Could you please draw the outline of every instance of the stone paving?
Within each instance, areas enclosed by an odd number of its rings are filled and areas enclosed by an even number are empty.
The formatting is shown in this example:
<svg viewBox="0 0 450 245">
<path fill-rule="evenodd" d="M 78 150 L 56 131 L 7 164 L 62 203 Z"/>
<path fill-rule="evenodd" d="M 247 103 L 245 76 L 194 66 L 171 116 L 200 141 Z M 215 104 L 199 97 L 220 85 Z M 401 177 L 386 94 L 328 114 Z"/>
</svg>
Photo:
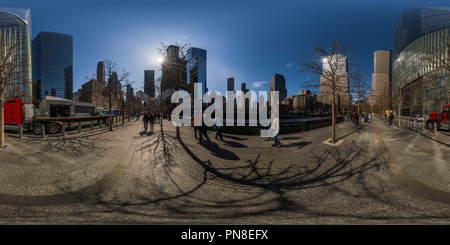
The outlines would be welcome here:
<svg viewBox="0 0 450 245">
<path fill-rule="evenodd" d="M 424 222 L 448 222 L 450 215 L 450 206 L 416 194 L 398 179 L 390 163 L 394 159 L 414 180 L 445 192 L 449 189 L 447 169 L 449 153 L 446 143 L 450 137 L 447 132 L 433 133 L 429 131 L 404 127 L 398 129 L 379 118 L 373 118 L 374 122 L 357 127 L 345 122 L 336 124 L 336 137 L 338 144 L 325 144 L 331 136 L 331 126 L 306 131 L 278 136 L 283 145 L 280 149 L 272 146 L 273 142 L 257 136 L 224 134 L 224 141 L 214 139 L 215 132 L 208 131 L 211 143 L 197 144 L 192 127 L 180 127 L 181 139 L 175 139 L 175 128 L 170 121 L 163 120 L 164 139 L 161 134 L 159 125 L 155 125 L 154 133 L 143 134 L 141 121 L 127 123 L 123 126 L 117 126 L 113 132 L 97 129 L 91 132 L 87 129 L 80 135 L 74 134 L 64 140 L 57 136 L 50 136 L 45 141 L 29 134 L 27 139 L 16 139 L 14 134 L 8 135 L 9 148 L 0 150 L 1 167 L 0 176 L 0 193 L 24 195 L 56 195 L 94 185 L 115 170 L 131 149 L 132 153 L 115 184 L 108 190 L 80 203 L 42 209 L 21 209 L 20 213 L 12 206 L 0 205 L 0 212 L 4 221 L 25 219 L 31 222 L 115 222 L 152 222 L 249 223 L 302 224 L 321 223 L 369 223 L 410 222 L 415 219 Z M 380 143 L 380 136 L 392 157 L 391 161 Z M 8 213 L 14 214 L 11 218 L 5 219 Z"/>
</svg>

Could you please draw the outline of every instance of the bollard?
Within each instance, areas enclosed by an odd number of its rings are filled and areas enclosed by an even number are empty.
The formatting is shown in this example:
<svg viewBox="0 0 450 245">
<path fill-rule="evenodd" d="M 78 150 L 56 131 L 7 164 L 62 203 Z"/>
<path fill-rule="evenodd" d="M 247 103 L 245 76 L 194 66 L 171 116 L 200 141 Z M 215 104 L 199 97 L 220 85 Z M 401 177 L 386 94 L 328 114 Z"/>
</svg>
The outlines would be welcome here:
<svg viewBox="0 0 450 245">
<path fill-rule="evenodd" d="M 99 122 L 99 128 L 102 128 L 102 121 L 104 120 L 100 119 Z"/>
<path fill-rule="evenodd" d="M 415 128 L 416 121 L 414 119 L 413 124 L 413 128 Z"/>
<path fill-rule="evenodd" d="M 41 129 L 41 134 L 42 138 L 45 138 L 45 126 L 42 124 L 40 125 Z"/>
<path fill-rule="evenodd" d="M 422 121 L 422 130 L 424 130 L 424 121 Z"/>
<path fill-rule="evenodd" d="M 65 137 L 66 133 L 65 135 L 65 125 L 66 124 L 62 123 L 61 128 L 61 132 L 63 137 Z"/>
<path fill-rule="evenodd" d="M 93 130 L 93 123 L 94 125 L 93 121 L 90 121 L 90 130 Z"/>
<path fill-rule="evenodd" d="M 79 122 L 78 125 L 78 133 L 81 133 L 81 122 Z"/>
<path fill-rule="evenodd" d="M 19 138 L 22 139 L 23 137 L 23 124 L 19 124 Z"/>
<path fill-rule="evenodd" d="M 435 120 L 434 122 L 434 127 L 433 128 L 435 134 L 437 131 L 437 124 Z"/>
</svg>

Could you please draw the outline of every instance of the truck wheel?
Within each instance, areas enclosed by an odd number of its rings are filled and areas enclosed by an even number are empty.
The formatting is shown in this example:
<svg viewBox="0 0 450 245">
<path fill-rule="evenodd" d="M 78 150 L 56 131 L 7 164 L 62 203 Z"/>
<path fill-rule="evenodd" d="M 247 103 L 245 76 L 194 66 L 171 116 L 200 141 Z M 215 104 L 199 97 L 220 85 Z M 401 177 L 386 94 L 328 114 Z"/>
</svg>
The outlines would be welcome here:
<svg viewBox="0 0 450 245">
<path fill-rule="evenodd" d="M 55 123 L 52 123 L 47 126 L 47 131 L 51 134 L 56 134 L 59 130 L 59 125 Z"/>
<path fill-rule="evenodd" d="M 33 128 L 35 134 L 39 135 L 41 134 L 41 130 L 44 128 L 42 124 L 35 124 Z"/>
<path fill-rule="evenodd" d="M 431 130 L 435 129 L 434 128 L 434 120 L 428 120 L 426 126 L 427 124 L 427 128 Z"/>
</svg>

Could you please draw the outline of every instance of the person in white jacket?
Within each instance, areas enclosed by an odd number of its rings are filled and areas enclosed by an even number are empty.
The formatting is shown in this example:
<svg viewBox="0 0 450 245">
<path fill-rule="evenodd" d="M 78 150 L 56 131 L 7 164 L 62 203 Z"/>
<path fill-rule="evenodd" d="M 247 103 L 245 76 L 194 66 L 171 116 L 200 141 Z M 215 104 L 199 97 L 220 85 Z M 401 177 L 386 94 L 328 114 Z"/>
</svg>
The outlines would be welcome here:
<svg viewBox="0 0 450 245">
<path fill-rule="evenodd" d="M 273 113 L 272 117 L 271 118 L 271 126 L 270 131 L 271 129 L 271 134 L 273 137 L 276 143 L 271 146 L 275 146 L 279 147 L 282 145 L 280 141 L 279 141 L 277 137 L 279 133 L 280 129 L 279 113 Z"/>
</svg>

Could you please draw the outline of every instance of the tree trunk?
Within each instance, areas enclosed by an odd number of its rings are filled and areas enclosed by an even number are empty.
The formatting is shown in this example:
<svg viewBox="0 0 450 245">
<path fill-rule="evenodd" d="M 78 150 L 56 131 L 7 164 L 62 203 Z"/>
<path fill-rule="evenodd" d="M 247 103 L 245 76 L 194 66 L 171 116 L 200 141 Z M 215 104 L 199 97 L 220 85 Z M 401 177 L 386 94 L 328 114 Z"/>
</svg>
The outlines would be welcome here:
<svg viewBox="0 0 450 245">
<path fill-rule="evenodd" d="M 3 99 L 0 99 L 1 106 L 0 104 L 0 148 L 4 148 L 5 147 L 5 143 L 4 126 L 4 107 L 3 103 L 1 103 L 3 101 Z"/>
<path fill-rule="evenodd" d="M 335 94 L 333 91 L 332 96 L 332 132 L 331 143 L 334 143 L 335 141 L 335 120 L 336 122 L 335 117 Z"/>
</svg>

